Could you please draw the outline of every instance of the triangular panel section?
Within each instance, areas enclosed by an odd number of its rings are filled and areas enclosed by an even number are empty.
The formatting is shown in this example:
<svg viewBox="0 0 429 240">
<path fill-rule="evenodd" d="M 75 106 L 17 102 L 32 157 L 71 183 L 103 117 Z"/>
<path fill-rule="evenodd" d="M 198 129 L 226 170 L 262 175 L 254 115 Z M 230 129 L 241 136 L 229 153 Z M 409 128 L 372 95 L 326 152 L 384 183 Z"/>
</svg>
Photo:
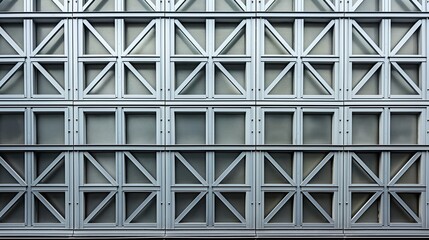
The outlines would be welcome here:
<svg viewBox="0 0 429 240">
<path fill-rule="evenodd" d="M 356 27 L 352 27 L 352 51 L 354 55 L 378 55 L 378 54 L 375 48 L 368 43 L 368 41 L 367 37 L 363 36 L 362 33 L 357 30 Z M 357 23 L 363 30 L 371 39 L 377 46 L 380 46 L 380 23 Z"/>
<path fill-rule="evenodd" d="M 303 222 L 306 223 L 330 223 L 315 206 L 306 198 L 308 197 L 303 197 Z"/>
<path fill-rule="evenodd" d="M 323 86 L 312 72 L 306 68 L 304 70 L 304 94 L 307 95 L 330 95 L 327 89 Z"/>
<path fill-rule="evenodd" d="M 24 94 L 24 73 L 23 66 L 21 66 L 14 72 L 4 84 L 4 85 L 0 87 L 0 94 Z M 4 79 L 3 78 L 14 66 L 15 65 L 9 64 L 0 64 L 0 79 Z"/>
<path fill-rule="evenodd" d="M 153 95 L 149 90 L 138 78 L 126 65 L 125 67 L 125 80 L 124 78 L 125 86 L 125 94 L 144 95 Z M 139 75 L 143 77 L 150 86 L 154 89 L 156 89 L 156 65 L 149 63 L 130 63 L 137 71 Z"/>
<path fill-rule="evenodd" d="M 2 24 L 1 26 L 3 29 L 12 39 L 18 46 L 22 51 L 24 44 L 24 37 L 23 24 L 21 23 L 8 23 L 6 24 Z M 18 53 L 5 38 L 1 35 L 0 36 L 0 46 L 2 46 L 0 49 L 0 55 L 13 55 L 18 54 Z"/>
<path fill-rule="evenodd" d="M 65 53 L 64 36 L 64 24 L 52 37 L 40 50 L 37 54 L 49 54 L 62 55 Z M 36 37 L 36 43 L 35 47 L 39 46 L 39 45 L 50 32 L 54 29 L 56 24 L 54 26 L 50 23 L 38 23 L 40 24 L 36 24 L 36 33 L 35 31 Z"/>
<path fill-rule="evenodd" d="M 87 54 L 109 54 L 110 56 L 110 52 L 107 49 L 94 34 L 92 31 L 90 31 L 86 26 L 85 28 L 85 37 L 84 41 L 85 45 L 84 52 Z M 113 29 L 115 28 L 113 23 L 98 23 L 96 24 L 91 24 L 94 28 L 101 36 L 110 47 L 110 48 L 115 49 L 115 38 L 113 34 L 115 30 Z"/>
</svg>

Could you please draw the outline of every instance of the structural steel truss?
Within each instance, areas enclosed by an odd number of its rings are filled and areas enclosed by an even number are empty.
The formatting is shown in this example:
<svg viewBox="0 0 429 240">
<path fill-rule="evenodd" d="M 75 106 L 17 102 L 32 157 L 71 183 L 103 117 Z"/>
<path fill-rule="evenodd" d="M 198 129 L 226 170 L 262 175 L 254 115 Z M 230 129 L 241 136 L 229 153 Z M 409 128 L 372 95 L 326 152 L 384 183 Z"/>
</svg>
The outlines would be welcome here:
<svg viewBox="0 0 429 240">
<path fill-rule="evenodd" d="M 429 232 L 429 177 L 429 82 L 428 78 L 429 0 L 79 0 L 0 0 L 0 237 L 50 236 L 63 238 L 96 236 L 113 237 L 260 237 L 315 236 L 320 237 L 427 236 Z"/>
</svg>

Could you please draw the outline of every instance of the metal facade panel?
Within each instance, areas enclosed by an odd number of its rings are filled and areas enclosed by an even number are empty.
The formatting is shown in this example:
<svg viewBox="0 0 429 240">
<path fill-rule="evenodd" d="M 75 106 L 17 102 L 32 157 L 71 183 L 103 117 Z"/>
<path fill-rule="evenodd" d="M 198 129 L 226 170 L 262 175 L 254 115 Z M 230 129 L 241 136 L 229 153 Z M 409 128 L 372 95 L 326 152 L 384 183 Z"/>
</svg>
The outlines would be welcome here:
<svg viewBox="0 0 429 240">
<path fill-rule="evenodd" d="M 52 236 L 59 237 L 256 237 L 320 236 L 331 237 L 424 236 L 428 234 L 428 192 L 429 130 L 428 31 L 429 3 L 424 0 L 158 0 L 2 0 L 0 4 L 0 237 Z"/>
</svg>

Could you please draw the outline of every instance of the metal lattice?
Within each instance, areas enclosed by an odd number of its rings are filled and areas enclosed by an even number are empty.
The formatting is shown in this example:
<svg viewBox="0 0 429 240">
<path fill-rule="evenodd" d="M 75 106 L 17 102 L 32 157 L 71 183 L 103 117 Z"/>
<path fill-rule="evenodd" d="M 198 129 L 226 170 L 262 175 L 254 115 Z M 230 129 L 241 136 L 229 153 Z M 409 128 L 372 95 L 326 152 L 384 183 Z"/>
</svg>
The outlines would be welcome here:
<svg viewBox="0 0 429 240">
<path fill-rule="evenodd" d="M 75 0 L 2 0 L 0 4 L 0 237 L 40 236 L 75 237 L 101 236 L 150 237 L 270 237 L 303 236 L 348 237 L 377 236 L 424 236 L 428 234 L 428 180 L 426 176 L 429 144 L 428 19 L 429 2 L 424 0 Z"/>
</svg>

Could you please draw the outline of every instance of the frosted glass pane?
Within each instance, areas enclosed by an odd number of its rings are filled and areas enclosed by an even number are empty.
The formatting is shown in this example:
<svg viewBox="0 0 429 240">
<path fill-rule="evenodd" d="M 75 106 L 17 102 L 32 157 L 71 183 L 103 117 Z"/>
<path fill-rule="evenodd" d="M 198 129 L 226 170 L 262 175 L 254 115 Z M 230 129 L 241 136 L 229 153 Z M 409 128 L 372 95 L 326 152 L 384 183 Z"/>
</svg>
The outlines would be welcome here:
<svg viewBox="0 0 429 240">
<path fill-rule="evenodd" d="M 293 153 L 283 152 L 279 152 L 277 153 L 270 153 L 269 155 L 274 159 L 276 164 L 280 165 L 280 169 L 275 166 L 274 165 L 271 161 L 269 161 L 268 157 L 265 157 L 264 162 L 264 183 L 275 183 L 290 184 L 286 178 L 281 174 L 281 170 L 287 173 L 292 179 L 293 177 L 293 172 L 294 162 L 293 164 L 294 155 Z"/>
<path fill-rule="evenodd" d="M 397 193 L 398 197 L 403 201 L 404 201 L 407 206 L 416 216 L 421 217 L 421 209 L 422 203 L 421 205 L 422 194 L 420 193 Z M 410 214 L 404 210 L 401 204 L 397 200 L 392 197 L 391 198 L 391 202 L 394 201 L 393 205 L 391 209 L 391 221 L 394 222 L 402 223 L 406 222 L 415 223 L 417 222 L 412 218 Z"/>
<path fill-rule="evenodd" d="M 202 54 L 192 42 L 188 38 L 186 34 L 190 34 L 196 41 L 199 46 L 205 49 L 206 45 L 206 23 L 196 23 L 182 22 L 182 24 L 185 28 L 188 33 L 182 31 L 180 28 L 176 27 L 175 34 L 175 54 Z"/>
<path fill-rule="evenodd" d="M 181 222 L 188 223 L 192 223 L 192 222 L 196 223 L 205 222 L 206 220 L 206 197 L 204 196 L 203 198 L 199 200 L 197 204 L 190 210 L 182 220 Z M 196 193 L 192 192 L 193 193 L 175 193 L 175 218 L 177 218 L 193 200 L 197 197 L 199 193 L 197 191 Z"/>
<path fill-rule="evenodd" d="M 206 95 L 206 71 L 204 66 L 190 81 L 179 93 L 181 95 Z M 199 65 L 194 63 L 176 63 L 175 68 L 175 82 L 176 90 L 179 88 L 195 69 Z"/>
<path fill-rule="evenodd" d="M 126 209 L 125 215 L 127 220 L 131 215 L 147 198 L 151 192 L 125 192 L 125 201 Z M 131 223 L 156 223 L 157 214 L 156 197 L 151 199 L 148 204 L 134 217 Z"/>
<path fill-rule="evenodd" d="M 206 119 L 205 113 L 176 113 L 175 118 L 175 142 L 178 144 L 206 144 Z"/>
<path fill-rule="evenodd" d="M 391 114 L 391 121 L 390 136 L 391 144 L 418 144 L 418 124 L 419 114 Z"/>
<path fill-rule="evenodd" d="M 358 12 L 367 12 L 380 11 L 381 9 L 381 1 L 379 0 L 363 0 L 363 1 L 358 7 L 356 10 Z M 353 4 L 358 1 L 359 0 L 353 0 Z"/>
<path fill-rule="evenodd" d="M 12 74 L 4 84 L 4 85 L 0 87 L 0 94 L 16 94 L 23 95 L 24 93 L 24 69 L 22 65 L 16 72 Z M 0 78 L 3 79 L 8 72 L 15 66 L 11 64 L 0 64 Z"/>
<path fill-rule="evenodd" d="M 293 113 L 265 113 L 265 144 L 292 144 L 293 140 Z"/>
<path fill-rule="evenodd" d="M 111 184 L 108 179 L 103 173 L 103 169 L 111 178 L 116 179 L 116 162 L 115 153 L 109 152 L 93 152 L 89 153 L 96 162 L 95 163 L 91 162 L 87 156 L 85 156 L 85 183 L 96 184 Z M 97 166 L 95 165 L 100 165 L 102 169 Z"/>
<path fill-rule="evenodd" d="M 324 1 L 316 0 L 305 0 L 304 3 L 304 11 L 322 12 L 325 11 L 333 11 Z"/>
<path fill-rule="evenodd" d="M 304 114 L 303 121 L 303 140 L 304 144 L 332 144 L 332 114 L 325 114 L 319 113 L 317 114 Z"/>
<path fill-rule="evenodd" d="M 0 217 L 0 223 L 24 223 L 25 219 L 25 194 L 24 194 L 11 206 L 10 206 L 9 210 L 5 212 L 5 214 Z M 17 194 L 19 192 L 2 192 L 2 194 L 0 194 L 0 205 L 1 209 L 4 209 L 5 205 L 11 201 Z"/>
<path fill-rule="evenodd" d="M 115 203 L 116 201 L 114 196 L 110 198 L 104 206 L 89 222 L 90 223 L 114 223 L 115 221 L 116 216 L 115 209 Z M 101 192 L 87 192 L 89 193 L 84 193 L 84 204 L 85 210 L 84 212 L 85 218 L 89 216 L 101 202 L 105 199 L 108 194 L 109 193 Z"/>
<path fill-rule="evenodd" d="M 226 69 L 226 73 L 222 71 L 217 67 L 215 69 L 215 94 L 234 95 L 240 95 L 245 94 L 240 91 L 238 87 L 233 84 L 234 81 L 242 88 L 245 89 L 246 79 L 246 65 L 237 63 L 229 64 L 221 64 Z M 230 74 L 233 79 L 232 81 L 227 75 Z"/>
<path fill-rule="evenodd" d="M 359 95 L 378 95 L 380 94 L 381 86 L 381 79 L 382 67 L 380 67 L 369 79 L 360 89 L 357 93 Z M 352 79 L 353 89 L 361 82 L 366 75 L 372 68 L 375 65 L 371 64 L 353 64 L 352 69 Z"/>
<path fill-rule="evenodd" d="M 145 22 L 137 22 L 127 21 L 125 24 L 125 32 L 124 36 L 125 40 L 124 49 L 128 49 L 132 42 L 138 39 L 138 43 L 133 47 L 130 53 L 131 55 L 136 54 L 156 54 L 156 31 L 154 26 L 141 38 L 137 38 L 140 33 L 146 28 L 149 23 Z"/>
<path fill-rule="evenodd" d="M 321 55 L 330 55 L 334 53 L 334 38 L 333 29 L 331 28 L 317 43 L 312 49 L 309 54 L 312 55 L 312 54 Z M 306 50 L 312 42 L 313 42 L 326 26 L 327 25 L 326 23 L 322 23 L 306 22 L 304 28 L 304 46 Z"/>
<path fill-rule="evenodd" d="M 420 11 L 412 1 L 404 0 L 391 0 L 391 10 L 396 12 L 411 11 Z M 421 2 L 422 1 L 418 0 L 417 2 Z"/>
<path fill-rule="evenodd" d="M 47 192 L 45 193 L 40 193 L 59 214 L 63 217 L 65 217 L 65 193 L 63 192 Z M 59 221 L 46 207 L 38 198 L 35 198 L 35 222 L 40 223 L 59 223 Z"/>
<path fill-rule="evenodd" d="M 272 89 L 266 93 L 270 95 L 292 95 L 294 92 L 294 67 L 292 67 L 272 88 L 270 87 L 287 65 L 287 63 L 278 64 L 274 63 L 266 63 L 264 73 L 264 82 L 266 92 L 270 88 Z"/>
<path fill-rule="evenodd" d="M 420 35 L 421 35 L 420 30 L 422 28 L 418 28 L 405 43 L 401 47 L 397 54 L 399 55 L 403 54 L 408 55 L 415 55 L 420 53 L 421 52 Z M 414 23 L 393 22 L 391 26 L 392 30 L 390 31 L 392 32 L 391 37 L 391 47 L 392 49 L 397 46 L 406 34 L 408 33 L 415 23 Z"/>
<path fill-rule="evenodd" d="M 364 170 L 362 166 L 356 162 L 358 161 L 353 158 L 352 169 L 352 183 L 358 183 L 356 184 L 362 183 L 367 184 L 369 183 L 376 184 L 375 180 L 368 174 L 372 172 L 375 176 L 380 176 L 381 154 L 379 153 L 356 153 L 365 166 L 369 168 L 369 171 Z"/>
<path fill-rule="evenodd" d="M 215 144 L 245 144 L 245 129 L 246 125 L 245 120 L 245 113 L 215 113 Z"/>
<path fill-rule="evenodd" d="M 90 12 L 110 11 L 114 11 L 115 9 L 115 0 L 99 0 L 97 1 L 92 1 L 92 2 L 85 11 Z M 89 0 L 83 0 L 83 5 L 85 5 Z"/>
<path fill-rule="evenodd" d="M 112 66 L 99 80 L 98 79 L 98 75 L 103 71 L 107 64 L 86 64 L 85 67 L 85 88 L 86 88 L 95 80 L 98 80 L 94 87 L 93 86 L 91 90 L 90 88 L 89 94 L 108 94 L 112 95 L 115 94 L 115 66 Z"/>
<path fill-rule="evenodd" d="M 156 173 L 157 166 L 157 162 L 156 153 L 146 152 L 133 152 L 132 155 L 136 159 L 138 163 L 137 165 L 128 158 L 128 156 L 125 156 L 125 168 L 126 176 L 125 174 L 126 183 L 151 183 L 149 179 L 139 168 L 140 166 L 145 168 L 154 179 L 157 179 L 157 171 Z"/>
<path fill-rule="evenodd" d="M 24 144 L 25 139 L 24 138 L 24 113 L 0 113 L 0 144 Z"/>
<path fill-rule="evenodd" d="M 227 170 L 231 165 L 235 159 L 236 160 L 240 153 L 238 152 L 216 152 L 215 155 L 215 179 L 218 179 L 226 170 L 229 172 L 221 182 L 221 184 L 245 184 L 246 180 L 246 158 L 240 159 L 238 164 L 236 164 L 234 168 Z"/>
<path fill-rule="evenodd" d="M 242 27 L 238 32 L 228 43 L 222 50 L 220 53 L 221 55 L 225 54 L 234 55 L 242 55 L 246 54 L 246 27 Z M 215 32 L 215 39 L 216 49 L 218 49 L 231 34 L 238 25 L 239 24 L 221 23 L 217 22 Z"/>
<path fill-rule="evenodd" d="M 35 0 L 35 10 L 37 11 L 52 12 L 56 12 L 61 11 L 59 7 L 53 2 L 55 1 L 49 0 Z M 61 0 L 60 2 L 62 2 Z"/>
<path fill-rule="evenodd" d="M 318 170 L 316 174 L 312 177 L 309 183 L 312 184 L 328 184 L 332 183 L 333 175 L 333 160 L 332 158 L 326 163 L 325 163 L 323 167 Z M 327 153 L 304 153 L 303 158 L 303 178 L 306 178 L 317 166 L 326 157 Z"/>
<path fill-rule="evenodd" d="M 0 24 L 0 25 L 3 29 L 14 41 L 19 47 L 21 49 L 23 49 L 24 43 L 24 38 L 23 23 L 21 22 L 12 22 L 14 23 Z M 0 46 L 2 46 L 0 49 L 0 55 L 14 55 L 19 54 L 4 37 L 0 37 Z M 0 3 L 0 8 L 2 4 L 3 3 Z"/>
<path fill-rule="evenodd" d="M 4 0 L 0 2 L 0 11 L 11 12 L 15 12 L 19 11 L 20 12 L 24 11 L 24 0 Z"/>
<path fill-rule="evenodd" d="M 200 0 L 185 0 L 183 4 L 178 8 L 178 11 L 189 12 L 198 12 L 205 11 L 206 9 L 206 1 Z M 176 4 L 181 0 L 175 0 L 175 4 Z"/>
<path fill-rule="evenodd" d="M 156 135 L 157 131 L 156 122 L 156 113 L 130 113 L 126 115 L 126 144 L 156 144 Z"/>
<path fill-rule="evenodd" d="M 390 198 L 390 218 L 391 222 L 396 223 L 416 223 L 416 222 L 413 218 L 404 208 L 401 203 L 399 203 L 392 195 Z M 414 194 L 414 201 L 419 202 L 418 198 L 419 198 L 418 194 Z M 419 214 L 420 213 L 415 214 L 418 216 Z"/>
<path fill-rule="evenodd" d="M 274 0 L 274 1 L 267 9 L 267 11 L 293 11 L 295 7 L 295 0 Z M 268 2 L 270 1 L 266 1 L 264 2 Z"/>
<path fill-rule="evenodd" d="M 37 113 L 36 116 L 36 144 L 64 144 L 65 136 L 65 130 L 64 113 Z"/>
<path fill-rule="evenodd" d="M 380 114 L 353 114 L 352 121 L 352 140 L 353 144 L 379 144 L 379 120 Z"/>
<path fill-rule="evenodd" d="M 231 208 L 226 206 L 225 203 L 220 200 L 219 197 L 215 197 L 215 222 L 218 223 L 241 223 L 239 219 L 232 213 Z M 222 192 L 223 197 L 227 200 L 229 204 L 231 204 L 233 209 L 239 213 L 242 217 L 245 217 L 245 208 L 246 204 L 245 199 L 245 193 L 240 193 L 234 192 L 236 193 L 228 192 Z"/>
<path fill-rule="evenodd" d="M 35 82 L 34 87 L 34 92 L 37 94 L 60 94 L 61 92 L 54 87 L 53 83 L 52 83 L 47 79 L 51 76 L 54 80 L 54 84 L 56 83 L 60 85 L 62 90 L 63 88 L 64 90 L 65 81 L 64 70 L 64 64 L 41 64 L 44 70 L 48 71 L 48 77 L 44 75 L 41 71 L 36 68 L 34 68 L 35 72 L 34 81 Z"/>
<path fill-rule="evenodd" d="M 328 223 L 328 221 L 322 214 L 315 206 L 314 204 L 310 202 L 310 201 L 307 197 L 303 197 L 303 222 L 306 223 Z"/>
<path fill-rule="evenodd" d="M 124 5 L 125 3 L 125 11 L 153 11 L 152 7 L 145 1 L 127 0 L 125 0 Z"/>
<path fill-rule="evenodd" d="M 85 28 L 84 37 L 84 53 L 87 54 L 110 54 L 107 49 L 100 41 L 89 29 Z M 115 28 L 114 23 L 110 22 L 108 23 L 91 23 L 91 24 L 112 49 L 115 49 L 115 38 L 114 34 L 115 32 Z"/>
<path fill-rule="evenodd" d="M 25 164 L 24 153 L 7 152 L 5 153 L 1 153 L 0 156 L 22 179 L 25 179 Z M 5 169 L 4 166 L 0 165 L 0 184 L 19 184 L 16 179 L 12 176 L 10 172 Z"/>
<path fill-rule="evenodd" d="M 56 34 L 51 37 L 44 47 L 40 50 L 39 54 L 50 54 L 63 55 L 64 53 L 64 27 L 62 27 Z M 46 23 L 42 22 L 40 23 L 36 23 L 35 26 L 35 38 L 36 42 L 34 47 L 38 46 L 50 33 L 55 27 L 58 23 Z"/>
<path fill-rule="evenodd" d="M 142 95 L 152 95 L 149 89 L 143 84 L 141 80 L 139 80 L 139 76 L 132 72 L 129 68 L 125 66 L 125 76 L 124 80 L 125 86 L 125 94 Z M 156 89 L 156 64 L 146 63 L 143 64 L 139 63 L 131 63 L 133 67 L 137 70 L 139 75 L 144 78 L 149 85 L 154 89 Z"/>
<path fill-rule="evenodd" d="M 419 157 L 403 174 L 396 183 L 399 184 L 417 184 L 421 183 L 421 157 Z M 390 178 L 392 179 L 408 162 L 415 154 L 414 152 L 412 153 L 406 153 L 399 152 L 395 153 L 391 153 L 390 162 Z"/>
<path fill-rule="evenodd" d="M 115 113 L 92 113 L 90 114 L 86 114 L 86 144 L 113 144 L 116 142 L 115 139 L 116 134 L 115 131 Z"/>
<path fill-rule="evenodd" d="M 411 86 L 395 67 L 392 66 L 391 71 L 391 93 L 397 95 L 415 95 L 419 94 L 415 89 L 411 87 Z M 399 66 L 401 70 L 403 70 L 405 73 L 418 88 L 421 88 L 420 79 L 420 69 L 419 65 L 413 64 L 400 64 Z"/>
<path fill-rule="evenodd" d="M 64 184 L 65 182 L 65 161 L 64 156 L 49 172 L 46 176 L 41 179 L 40 183 L 47 184 Z M 35 178 L 39 177 L 49 166 L 58 156 L 61 153 L 55 152 L 39 152 L 35 154 L 35 160 L 34 164 L 35 170 Z"/>
<path fill-rule="evenodd" d="M 239 5 L 234 1 L 228 0 L 216 0 L 215 3 L 215 11 L 243 11 Z M 245 4 L 245 1 L 247 0 L 238 0 Z"/>
<path fill-rule="evenodd" d="M 266 54 L 280 55 L 279 54 L 285 55 L 289 55 L 291 54 L 280 42 L 267 27 L 265 27 L 264 52 Z M 293 22 L 283 23 L 275 22 L 271 21 L 270 23 L 275 29 L 280 36 L 293 48 L 294 48 L 294 24 Z"/>
<path fill-rule="evenodd" d="M 291 197 L 281 208 L 274 216 L 270 221 L 270 223 L 291 223 L 293 220 L 293 197 Z M 270 212 L 274 211 L 273 210 L 288 193 L 280 192 L 265 192 L 264 195 L 264 217 L 266 218 Z"/>
<path fill-rule="evenodd" d="M 206 179 L 206 154 L 203 152 L 181 152 L 182 157 L 186 160 L 186 162 L 194 168 L 198 175 L 205 179 Z M 194 172 L 193 174 L 189 168 L 188 168 L 176 157 L 175 164 L 175 184 L 202 184 L 196 177 Z"/>
<path fill-rule="evenodd" d="M 381 219 L 380 202 L 380 198 L 378 198 L 365 212 L 358 220 L 357 222 L 360 223 L 379 223 Z M 374 194 L 375 193 L 352 193 L 352 216 L 355 216 L 357 213 Z"/>
</svg>

